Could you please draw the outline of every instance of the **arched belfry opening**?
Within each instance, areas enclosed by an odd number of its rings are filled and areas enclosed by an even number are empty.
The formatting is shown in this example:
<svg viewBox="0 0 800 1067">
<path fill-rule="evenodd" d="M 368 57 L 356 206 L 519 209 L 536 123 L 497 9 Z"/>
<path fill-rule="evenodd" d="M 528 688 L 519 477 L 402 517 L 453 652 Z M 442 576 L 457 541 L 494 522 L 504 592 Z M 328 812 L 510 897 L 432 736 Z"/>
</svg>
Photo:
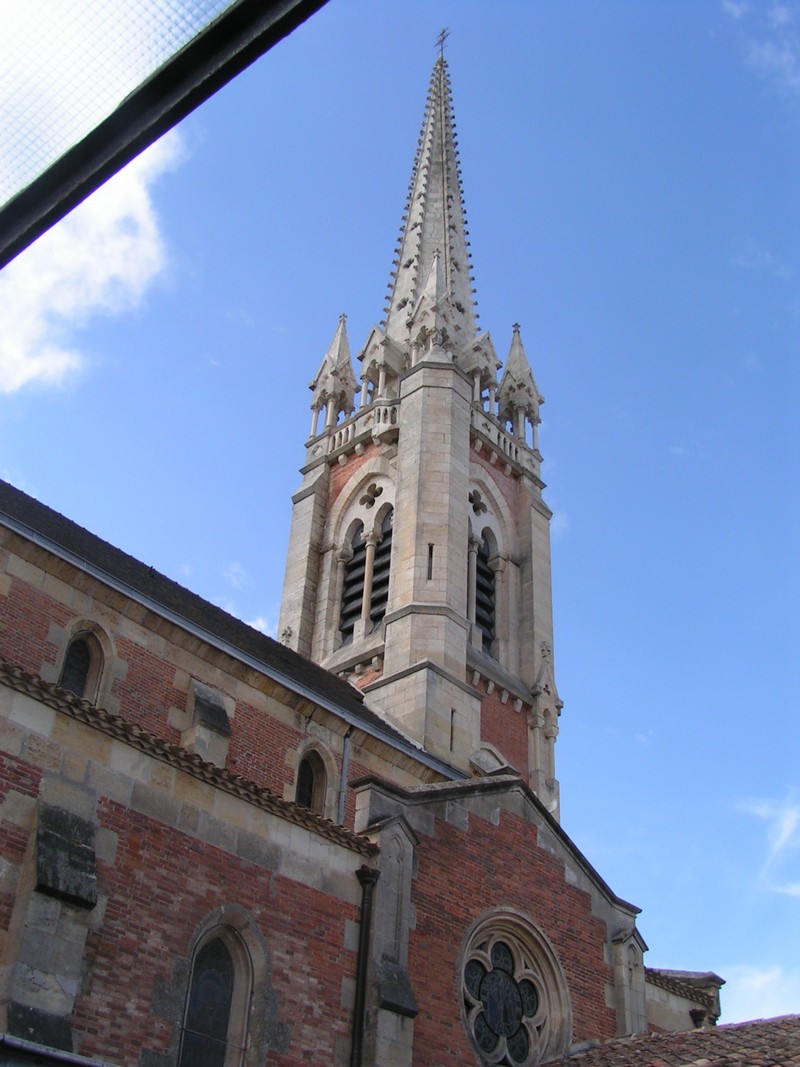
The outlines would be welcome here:
<svg viewBox="0 0 800 1067">
<path fill-rule="evenodd" d="M 370 596 L 369 622 L 373 631 L 379 627 L 386 613 L 388 601 L 394 513 L 390 507 L 385 513 L 380 529 L 380 539 L 376 542 Z"/>
<path fill-rule="evenodd" d="M 495 574 L 492 564 L 493 551 L 486 533 L 481 538 L 477 549 L 476 560 L 475 622 L 481 633 L 481 646 L 484 652 L 491 655 L 496 634 L 496 589 Z"/>
<path fill-rule="evenodd" d="M 357 524 L 346 548 L 343 569 L 339 625 L 340 645 L 350 644 L 359 637 L 365 637 L 379 629 L 386 613 L 389 594 L 394 511 L 390 505 L 382 509 L 382 515 L 372 528 L 366 528 L 361 521 Z"/>
<path fill-rule="evenodd" d="M 349 544 L 350 554 L 344 564 L 344 568 L 339 629 L 342 645 L 352 641 L 356 622 L 361 618 L 366 562 L 367 546 L 364 535 L 363 525 L 359 524 L 353 534 Z"/>
</svg>

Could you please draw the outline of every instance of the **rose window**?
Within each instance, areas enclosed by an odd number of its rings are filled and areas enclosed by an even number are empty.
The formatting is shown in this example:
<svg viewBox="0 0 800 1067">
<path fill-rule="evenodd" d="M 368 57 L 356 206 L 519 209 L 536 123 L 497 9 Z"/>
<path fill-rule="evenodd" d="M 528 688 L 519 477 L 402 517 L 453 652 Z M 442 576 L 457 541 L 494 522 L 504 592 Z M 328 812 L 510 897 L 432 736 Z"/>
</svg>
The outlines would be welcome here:
<svg viewBox="0 0 800 1067">
<path fill-rule="evenodd" d="M 463 984 L 465 1009 L 475 1043 L 487 1062 L 492 1064 L 525 1065 L 537 1061 L 545 1019 L 537 975 L 527 967 L 523 958 L 506 941 L 498 939 L 474 949 L 464 968 Z"/>
<path fill-rule="evenodd" d="M 484 1064 L 506 1067 L 531 1067 L 564 1052 L 571 1038 L 571 1013 L 567 988 L 560 965 L 547 939 L 521 914 L 497 909 L 486 914 L 474 924 L 467 938 L 462 958 L 461 997 L 464 1024 Z"/>
</svg>

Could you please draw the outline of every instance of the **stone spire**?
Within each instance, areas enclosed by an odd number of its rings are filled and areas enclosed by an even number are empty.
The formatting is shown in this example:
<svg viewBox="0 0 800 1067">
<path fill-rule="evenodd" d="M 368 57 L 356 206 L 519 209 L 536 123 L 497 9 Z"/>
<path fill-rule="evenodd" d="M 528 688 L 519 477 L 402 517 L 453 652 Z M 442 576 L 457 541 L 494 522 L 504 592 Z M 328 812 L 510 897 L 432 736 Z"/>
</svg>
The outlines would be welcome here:
<svg viewBox="0 0 800 1067">
<path fill-rule="evenodd" d="M 539 406 L 545 401 L 538 389 L 522 343 L 519 324 L 514 324 L 512 340 L 497 397 L 499 419 L 510 422 L 520 437 L 519 428 L 523 417 L 528 419 L 533 427 L 539 423 Z"/>
<path fill-rule="evenodd" d="M 333 339 L 323 359 L 317 374 L 309 386 L 312 391 L 312 411 L 316 414 L 326 408 L 326 425 L 331 425 L 342 411 L 348 417 L 353 410 L 357 385 L 352 365 L 346 326 L 346 315 L 341 314 Z"/>
<path fill-rule="evenodd" d="M 443 297 L 449 304 L 448 313 L 457 349 L 472 340 L 476 333 L 475 320 L 477 316 L 471 283 L 471 269 L 447 63 L 440 53 L 434 66 L 390 285 L 390 297 L 385 320 L 385 334 L 403 347 L 409 342 L 412 325 L 424 296 L 429 307 L 433 296 L 440 305 Z"/>
</svg>

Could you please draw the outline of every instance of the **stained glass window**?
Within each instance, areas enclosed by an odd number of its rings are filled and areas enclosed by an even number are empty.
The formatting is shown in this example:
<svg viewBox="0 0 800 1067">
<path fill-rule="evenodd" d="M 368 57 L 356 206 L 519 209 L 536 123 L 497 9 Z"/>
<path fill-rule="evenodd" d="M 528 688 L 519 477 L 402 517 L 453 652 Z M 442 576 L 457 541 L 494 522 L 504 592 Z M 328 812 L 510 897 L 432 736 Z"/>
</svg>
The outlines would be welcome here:
<svg viewBox="0 0 800 1067">
<path fill-rule="evenodd" d="M 185 1020 L 179 1067 L 224 1067 L 228 1046 L 228 1034 L 235 976 L 233 960 L 222 939 L 216 937 L 201 948 L 195 960 Z"/>
<path fill-rule="evenodd" d="M 540 1038 L 546 1022 L 540 1007 L 542 1003 L 537 987 L 538 978 L 532 971 L 525 952 L 509 940 L 489 937 L 475 945 L 464 965 L 463 980 L 464 1006 L 472 1036 L 479 1051 L 487 1056 L 489 1062 L 507 1067 L 526 1067 L 539 1061 L 537 1051 L 541 1046 Z"/>
</svg>

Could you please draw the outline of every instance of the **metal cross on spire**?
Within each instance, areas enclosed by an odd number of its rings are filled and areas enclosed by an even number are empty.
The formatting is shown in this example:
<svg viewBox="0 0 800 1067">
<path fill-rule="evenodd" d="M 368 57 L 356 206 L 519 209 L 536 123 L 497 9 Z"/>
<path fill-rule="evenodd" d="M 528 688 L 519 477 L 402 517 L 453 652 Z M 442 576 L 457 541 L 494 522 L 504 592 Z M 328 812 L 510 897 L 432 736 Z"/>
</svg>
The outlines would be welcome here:
<svg viewBox="0 0 800 1067">
<path fill-rule="evenodd" d="M 440 57 L 444 58 L 443 57 L 444 49 L 444 45 L 450 31 L 446 27 L 441 30 L 439 35 L 436 41 L 436 47 L 438 47 L 440 52 Z"/>
</svg>

